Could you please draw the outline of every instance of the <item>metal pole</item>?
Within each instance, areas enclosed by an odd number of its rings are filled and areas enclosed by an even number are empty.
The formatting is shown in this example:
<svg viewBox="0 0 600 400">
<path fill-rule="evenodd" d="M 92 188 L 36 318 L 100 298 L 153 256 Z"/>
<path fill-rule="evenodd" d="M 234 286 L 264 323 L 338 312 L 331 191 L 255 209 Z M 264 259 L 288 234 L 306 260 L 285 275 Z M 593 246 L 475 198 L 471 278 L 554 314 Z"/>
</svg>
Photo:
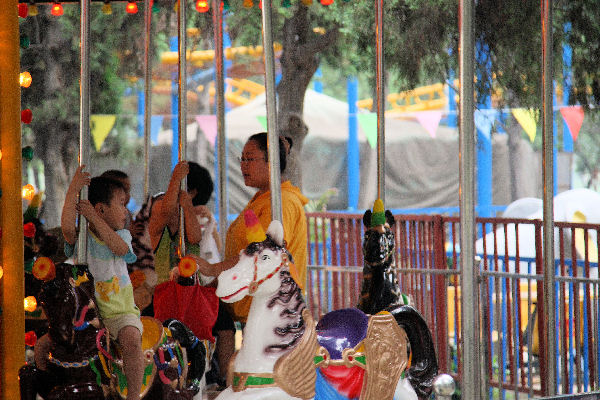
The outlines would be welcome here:
<svg viewBox="0 0 600 400">
<path fill-rule="evenodd" d="M 18 19 L 15 14 L 18 4 L 17 0 L 8 0 L 0 10 L 0 84 L 0 140 L 2 155 L 0 173 L 0 186 L 2 190 L 0 205 L 0 222 L 2 229 L 0 266 L 3 270 L 3 275 L 0 279 L 0 397 L 4 400 L 20 399 L 18 372 L 24 361 L 24 348 L 25 317 L 23 308 L 24 288 L 25 284 L 23 271 L 24 265 L 23 216 L 21 192 L 22 176 L 22 148 L 20 124 L 20 89 L 18 81 L 19 71 L 19 32 Z"/>
<path fill-rule="evenodd" d="M 543 156 L 542 160 L 543 166 L 543 243 L 544 265 L 544 329 L 547 333 L 546 352 L 546 373 L 544 378 L 546 382 L 546 396 L 556 394 L 556 323 L 554 303 L 555 295 L 554 284 L 555 278 L 554 255 L 554 239 L 553 190 L 554 186 L 553 167 L 553 80 L 552 57 L 552 0 L 542 0 L 541 4 L 542 30 L 542 81 L 543 93 L 542 97 L 543 119 Z"/>
<path fill-rule="evenodd" d="M 89 169 L 90 153 L 90 71 L 89 67 L 90 55 L 89 43 L 90 41 L 90 0 L 81 0 L 81 6 L 80 29 L 80 115 L 80 132 L 79 165 L 87 165 Z M 76 264 L 87 264 L 87 237 L 88 233 L 86 220 L 83 215 L 79 215 L 79 230 L 77 244 L 77 251 Z M 88 189 L 85 185 L 80 194 L 80 199 L 87 199 L 88 193 Z"/>
<path fill-rule="evenodd" d="M 262 31 L 264 55 L 267 117 L 268 145 L 268 154 L 270 170 L 271 211 L 272 219 L 282 221 L 281 186 L 281 182 L 279 156 L 279 132 L 277 124 L 277 110 L 275 88 L 275 73 L 274 56 L 272 34 L 272 4 L 271 0 L 264 0 L 262 8 L 262 21 L 263 27 Z"/>
<path fill-rule="evenodd" d="M 384 28 L 383 11 L 383 0 L 375 0 L 376 18 L 376 91 L 377 96 L 376 100 L 377 114 L 377 197 L 381 199 L 385 205 L 385 134 L 384 130 L 385 126 L 385 103 L 384 90 L 385 88 L 383 39 Z"/>
<path fill-rule="evenodd" d="M 480 380 L 479 335 L 479 299 L 477 287 L 478 266 L 475 262 L 474 251 L 475 235 L 474 190 L 474 149 L 475 137 L 474 114 L 474 47 L 473 18 L 474 0 L 460 0 L 459 7 L 459 28 L 460 32 L 459 45 L 460 90 L 459 111 L 459 126 L 460 130 L 459 153 L 460 185 L 459 189 L 460 203 L 460 245 L 461 253 L 460 262 L 462 286 L 462 318 L 463 324 L 462 331 L 463 353 L 462 396 L 466 399 L 481 399 Z"/>
<path fill-rule="evenodd" d="M 212 6 L 213 12 L 212 17 L 214 29 L 214 43 L 215 53 L 214 57 L 216 74 L 216 102 L 217 124 L 217 139 L 219 194 L 219 230 L 224 243 L 227 226 L 227 195 L 226 190 L 227 178 L 226 171 L 225 116 L 224 81 L 223 17 L 223 13 L 220 8 L 221 0 L 212 0 Z"/>
<path fill-rule="evenodd" d="M 149 170 L 151 141 L 151 84 L 152 79 L 151 70 L 152 70 L 150 53 L 151 43 L 151 31 L 152 9 L 151 0 L 146 0 L 144 4 L 145 31 L 144 76 L 144 190 L 144 200 L 147 199 L 150 191 L 149 186 Z"/>
<path fill-rule="evenodd" d="M 178 161 L 186 160 L 186 143 L 187 139 L 186 122 L 186 109 L 187 105 L 186 92 L 186 85 L 187 79 L 186 70 L 187 66 L 186 53 L 186 15 L 185 0 L 179 0 L 178 15 L 178 108 L 178 128 L 179 142 Z M 185 238 L 185 222 L 183 209 L 180 206 L 179 237 L 179 243 L 180 255 L 183 256 L 186 254 Z M 187 177 L 181 181 L 181 190 L 187 191 Z"/>
</svg>

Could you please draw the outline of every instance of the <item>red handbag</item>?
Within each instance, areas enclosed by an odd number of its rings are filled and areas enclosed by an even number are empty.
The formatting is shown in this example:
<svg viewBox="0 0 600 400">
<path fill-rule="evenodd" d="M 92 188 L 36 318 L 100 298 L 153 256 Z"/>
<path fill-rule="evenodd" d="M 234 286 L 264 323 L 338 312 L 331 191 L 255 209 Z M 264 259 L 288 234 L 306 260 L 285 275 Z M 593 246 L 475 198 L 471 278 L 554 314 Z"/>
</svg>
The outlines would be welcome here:
<svg viewBox="0 0 600 400">
<path fill-rule="evenodd" d="M 179 285 L 176 281 L 170 280 L 156 286 L 154 292 L 154 313 L 156 318 L 163 322 L 168 319 L 173 318 L 182 322 L 193 331 L 197 338 L 201 340 L 206 339 L 214 343 L 215 339 L 212 334 L 212 330 L 215 324 L 218 314 L 219 300 L 216 294 L 216 288 L 201 286 L 198 282 L 190 286 Z"/>
</svg>

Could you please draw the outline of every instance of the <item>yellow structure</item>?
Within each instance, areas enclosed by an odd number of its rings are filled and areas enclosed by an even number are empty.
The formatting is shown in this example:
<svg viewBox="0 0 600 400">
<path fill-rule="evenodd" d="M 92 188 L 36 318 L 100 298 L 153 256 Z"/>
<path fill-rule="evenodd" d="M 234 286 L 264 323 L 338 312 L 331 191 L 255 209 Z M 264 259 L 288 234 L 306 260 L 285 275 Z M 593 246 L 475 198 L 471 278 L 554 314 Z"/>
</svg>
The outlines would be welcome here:
<svg viewBox="0 0 600 400">
<path fill-rule="evenodd" d="M 224 49 L 224 58 L 231 60 L 241 56 L 262 57 L 263 53 L 263 46 L 239 46 L 241 47 L 227 48 Z M 214 50 L 198 50 L 196 51 L 188 51 L 186 54 L 186 60 L 193 65 L 197 67 L 203 67 L 205 63 L 212 63 L 214 58 Z M 179 56 L 178 52 L 171 51 L 161 53 L 161 62 L 165 64 L 172 65 L 178 64 Z M 273 43 L 274 52 L 278 52 L 282 50 L 282 46 L 278 43 Z"/>
<path fill-rule="evenodd" d="M 0 264 L 5 272 L 0 280 L 0 304 L 1 308 L 0 321 L 0 398 L 6 400 L 20 399 L 18 371 L 24 362 L 25 345 L 24 341 L 25 325 L 24 298 L 24 251 L 21 191 L 22 169 L 20 118 L 20 103 L 19 70 L 20 66 L 18 19 L 16 11 L 18 6 L 18 0 L 6 0 L 0 10 L 0 85 L 0 147 L 2 154 L 0 165 L 0 188 L 2 192 L 0 199 L 0 225 L 2 234 L 0 238 Z"/>
</svg>

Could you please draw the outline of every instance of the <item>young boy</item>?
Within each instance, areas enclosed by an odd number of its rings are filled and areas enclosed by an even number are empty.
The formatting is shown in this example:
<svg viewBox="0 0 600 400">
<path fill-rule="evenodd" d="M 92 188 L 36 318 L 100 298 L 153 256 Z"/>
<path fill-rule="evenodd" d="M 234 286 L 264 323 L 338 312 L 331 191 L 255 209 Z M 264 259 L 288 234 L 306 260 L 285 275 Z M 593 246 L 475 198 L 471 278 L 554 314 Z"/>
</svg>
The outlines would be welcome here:
<svg viewBox="0 0 600 400">
<path fill-rule="evenodd" d="M 117 340 L 122 349 L 123 369 L 128 384 L 127 399 L 139 399 L 143 376 L 143 355 L 141 345 L 141 335 L 143 328 L 140 318 L 140 312 L 134 303 L 132 286 L 128 274 L 126 263 L 134 262 L 136 258 L 131 247 L 131 234 L 124 228 L 128 214 L 125 206 L 126 190 L 121 183 L 113 179 L 102 177 L 90 178 L 90 174 L 83 171 L 86 166 L 79 166 L 68 189 L 62 212 L 61 227 L 66 242 L 65 253 L 68 257 L 76 255 L 77 228 L 76 221 L 78 212 L 87 219 L 89 228 L 87 239 L 87 263 L 94 280 L 96 302 L 102 319 L 112 338 Z M 89 185 L 88 200 L 78 200 L 79 193 L 85 185 Z"/>
</svg>

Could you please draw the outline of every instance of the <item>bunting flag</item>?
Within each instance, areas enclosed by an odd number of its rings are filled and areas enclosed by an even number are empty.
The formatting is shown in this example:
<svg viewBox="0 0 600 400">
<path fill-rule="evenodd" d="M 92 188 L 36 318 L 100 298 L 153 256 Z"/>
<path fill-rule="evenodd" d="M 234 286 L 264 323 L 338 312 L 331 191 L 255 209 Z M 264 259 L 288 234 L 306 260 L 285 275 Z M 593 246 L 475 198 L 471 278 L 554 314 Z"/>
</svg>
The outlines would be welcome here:
<svg viewBox="0 0 600 400">
<path fill-rule="evenodd" d="M 376 148 L 377 142 L 377 113 L 358 113 L 357 118 L 360 126 L 364 132 L 368 142 L 371 148 Z"/>
<path fill-rule="evenodd" d="M 203 132 L 206 138 L 213 147 L 215 144 L 217 133 L 217 122 L 216 115 L 196 115 L 195 118 L 200 128 Z"/>
<path fill-rule="evenodd" d="M 436 131 L 442 116 L 442 111 L 423 111 L 416 113 L 416 118 L 420 124 L 424 127 L 432 138 L 436 138 Z"/>
<path fill-rule="evenodd" d="M 106 138 L 112 129 L 116 121 L 116 115 L 90 115 L 91 129 L 91 134 L 94 140 L 95 148 L 99 152 Z"/>
<path fill-rule="evenodd" d="M 474 123 L 476 127 L 487 140 L 491 140 L 491 133 L 493 125 L 498 113 L 495 109 L 476 109 L 474 113 Z"/>
<path fill-rule="evenodd" d="M 575 143 L 576 140 L 584 119 L 584 112 L 583 107 L 579 106 L 570 106 L 568 107 L 561 107 L 560 112 L 568 127 L 572 138 Z"/>
<path fill-rule="evenodd" d="M 263 128 L 265 132 L 266 130 L 267 132 L 267 120 L 266 116 L 256 116 L 257 119 Z"/>
<path fill-rule="evenodd" d="M 520 108 L 516 108 L 511 110 L 513 115 L 525 131 L 529 138 L 532 143 L 536 136 L 537 126 L 536 122 L 539 116 L 539 110 L 528 109 Z"/>
</svg>

